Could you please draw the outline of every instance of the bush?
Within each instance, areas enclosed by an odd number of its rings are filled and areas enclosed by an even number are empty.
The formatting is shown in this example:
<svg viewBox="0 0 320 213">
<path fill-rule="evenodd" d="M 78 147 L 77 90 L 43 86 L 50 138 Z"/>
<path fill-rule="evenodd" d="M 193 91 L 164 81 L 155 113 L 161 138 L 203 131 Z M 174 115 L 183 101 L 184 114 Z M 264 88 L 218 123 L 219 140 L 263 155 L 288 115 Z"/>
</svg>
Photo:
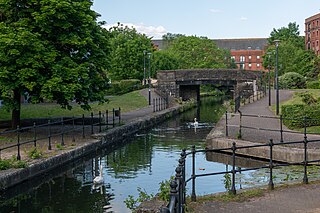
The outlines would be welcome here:
<svg viewBox="0 0 320 213">
<path fill-rule="evenodd" d="M 111 87 L 108 91 L 109 94 L 115 95 L 119 95 L 123 94 L 136 90 L 141 89 L 142 87 L 140 80 L 136 79 L 126 79 L 128 80 L 124 80 L 113 82 L 112 81 Z"/>
<path fill-rule="evenodd" d="M 320 114 L 319 105 L 317 104 L 310 105 L 300 104 L 297 104 L 293 105 L 282 105 L 281 108 L 282 115 L 284 120 L 283 121 L 286 126 L 290 128 L 300 128 L 304 127 L 304 116 L 307 120 L 306 121 L 306 125 L 307 127 L 314 126 L 320 126 Z"/>
<path fill-rule="evenodd" d="M 306 84 L 306 88 L 309 89 L 320 89 L 320 82 L 318 81 L 308 81 Z"/>
<path fill-rule="evenodd" d="M 300 89 L 305 88 L 306 84 L 306 81 L 304 77 L 298 73 L 294 72 L 289 72 L 279 77 L 279 88 L 282 89 Z"/>
</svg>

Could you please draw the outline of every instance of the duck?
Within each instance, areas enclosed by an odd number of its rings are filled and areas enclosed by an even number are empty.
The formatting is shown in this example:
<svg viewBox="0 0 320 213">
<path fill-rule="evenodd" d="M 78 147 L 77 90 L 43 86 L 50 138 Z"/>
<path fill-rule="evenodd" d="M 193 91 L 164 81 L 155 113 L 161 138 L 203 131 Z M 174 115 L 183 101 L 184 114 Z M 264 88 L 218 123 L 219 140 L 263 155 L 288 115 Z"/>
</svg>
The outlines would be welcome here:
<svg viewBox="0 0 320 213">
<path fill-rule="evenodd" d="M 99 176 L 96 176 L 93 181 L 94 184 L 96 185 L 100 185 L 104 183 L 103 175 L 102 164 L 100 164 L 100 167 Z"/>
</svg>

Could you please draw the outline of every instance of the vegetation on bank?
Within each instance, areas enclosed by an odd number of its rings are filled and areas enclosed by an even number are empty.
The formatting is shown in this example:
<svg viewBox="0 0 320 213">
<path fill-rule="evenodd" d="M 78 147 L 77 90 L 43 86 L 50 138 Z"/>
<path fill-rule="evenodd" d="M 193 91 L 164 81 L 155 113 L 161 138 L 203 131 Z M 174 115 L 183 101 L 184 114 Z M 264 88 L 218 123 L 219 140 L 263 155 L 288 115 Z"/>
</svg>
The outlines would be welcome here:
<svg viewBox="0 0 320 213">
<path fill-rule="evenodd" d="M 90 111 L 85 110 L 75 103 L 71 110 L 65 109 L 59 105 L 54 103 L 43 103 L 39 104 L 23 104 L 21 107 L 21 118 L 42 118 L 53 117 L 74 116 L 78 116 L 90 114 Z M 122 112 L 126 112 L 136 110 L 136 109 L 145 107 L 148 105 L 147 101 L 145 97 L 141 95 L 139 91 L 135 91 L 118 96 L 112 96 L 108 97 L 108 102 L 101 104 L 97 103 L 90 103 L 91 111 L 94 112 L 116 109 L 120 107 Z M 3 106 L 0 110 L 0 120 L 11 120 L 11 113 L 5 109 Z"/>
</svg>

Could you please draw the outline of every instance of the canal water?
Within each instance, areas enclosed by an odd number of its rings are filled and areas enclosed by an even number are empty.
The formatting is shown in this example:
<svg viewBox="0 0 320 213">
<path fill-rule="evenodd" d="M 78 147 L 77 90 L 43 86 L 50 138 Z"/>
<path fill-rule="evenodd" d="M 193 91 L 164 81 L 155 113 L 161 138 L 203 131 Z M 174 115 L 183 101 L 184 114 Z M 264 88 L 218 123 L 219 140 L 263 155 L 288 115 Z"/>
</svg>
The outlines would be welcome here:
<svg viewBox="0 0 320 213">
<path fill-rule="evenodd" d="M 29 181 L 5 192 L 0 198 L 0 212 L 87 212 L 119 212 L 123 213 L 130 212 L 123 201 L 130 195 L 137 199 L 139 189 L 149 194 L 157 194 L 160 182 L 164 181 L 175 175 L 175 170 L 182 148 L 191 149 L 192 144 L 199 148 L 204 148 L 206 137 L 225 110 L 222 105 L 222 100 L 218 98 L 204 98 L 199 107 L 171 119 L 148 131 L 142 132 L 131 138 L 123 145 L 118 146 L 111 150 L 104 150 L 96 154 L 72 163 L 42 176 L 33 181 Z M 201 195 L 218 192 L 225 191 L 224 176 L 218 176 L 204 177 L 197 179 L 196 191 L 197 195 Z M 218 162 L 207 161 L 207 156 L 199 154 L 196 160 L 197 174 L 224 171 L 230 169 L 223 161 L 223 157 L 210 156 Z M 100 187 L 94 187 L 93 179 L 100 174 L 100 164 L 102 168 L 102 173 L 104 184 Z M 195 117 L 199 121 L 198 129 L 191 126 Z M 190 160 L 187 164 L 187 176 L 190 177 Z M 243 178 L 250 177 L 250 172 L 243 174 Z M 188 185 L 187 194 L 191 194 L 190 183 Z M 238 188 L 242 187 L 241 180 L 238 180 Z M 243 185 L 250 185 L 244 181 Z"/>
</svg>

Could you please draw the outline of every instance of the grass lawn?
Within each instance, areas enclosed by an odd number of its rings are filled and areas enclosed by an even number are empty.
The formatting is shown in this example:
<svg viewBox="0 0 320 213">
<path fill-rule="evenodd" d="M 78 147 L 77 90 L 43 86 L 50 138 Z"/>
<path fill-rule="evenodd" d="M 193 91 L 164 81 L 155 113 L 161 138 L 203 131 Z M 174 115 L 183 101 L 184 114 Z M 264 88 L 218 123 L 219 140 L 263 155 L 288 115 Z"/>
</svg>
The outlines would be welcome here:
<svg viewBox="0 0 320 213">
<path fill-rule="evenodd" d="M 135 91 L 119 96 L 108 97 L 109 101 L 110 102 L 102 104 L 94 103 L 90 104 L 92 109 L 89 111 L 84 110 L 78 105 L 76 103 L 72 104 L 72 110 L 63 109 L 57 104 L 52 103 L 30 104 L 22 104 L 21 111 L 21 118 L 44 118 L 51 117 L 74 116 L 80 116 L 83 114 L 87 115 L 91 113 L 91 112 L 98 113 L 99 111 L 104 112 L 107 110 L 111 111 L 113 108 L 117 109 L 120 107 L 122 112 L 126 112 L 134 110 L 140 108 L 148 106 L 148 103 L 145 97 L 141 96 L 139 91 Z M 6 111 L 3 107 L 0 110 L 0 120 L 11 120 L 11 112 Z"/>
</svg>

